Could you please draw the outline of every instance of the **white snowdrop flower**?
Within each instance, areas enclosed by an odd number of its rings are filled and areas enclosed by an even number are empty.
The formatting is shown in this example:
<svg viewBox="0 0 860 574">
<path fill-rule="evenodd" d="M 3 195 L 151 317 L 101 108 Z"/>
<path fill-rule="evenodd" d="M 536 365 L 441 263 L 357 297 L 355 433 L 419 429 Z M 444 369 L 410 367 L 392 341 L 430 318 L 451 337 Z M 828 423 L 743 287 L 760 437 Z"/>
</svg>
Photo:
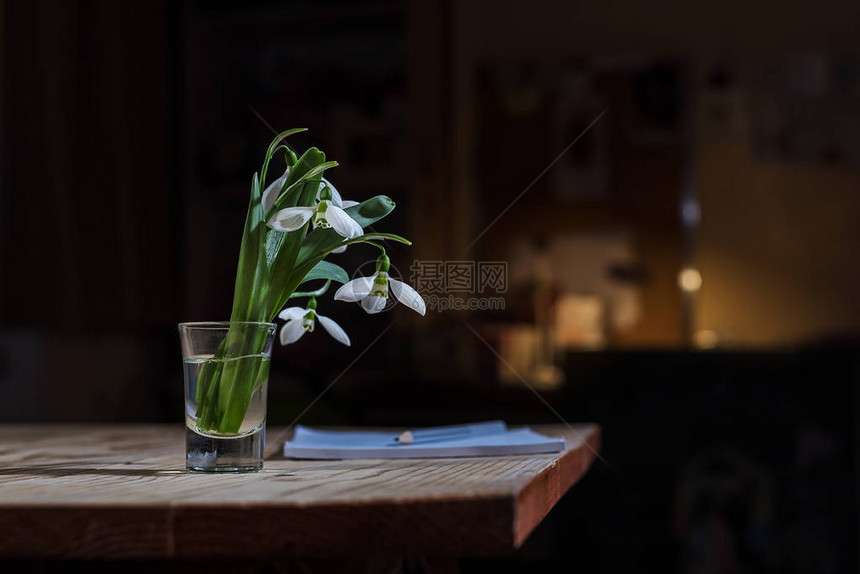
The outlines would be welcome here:
<svg viewBox="0 0 860 574">
<path fill-rule="evenodd" d="M 287 308 L 280 312 L 278 317 L 286 321 L 280 332 L 279 338 L 282 346 L 296 342 L 306 333 L 314 331 L 315 321 L 318 320 L 325 330 L 337 341 L 347 346 L 351 344 L 349 337 L 343 329 L 333 320 L 319 314 L 316 310 L 316 299 L 311 299 L 307 308 L 295 307 Z"/>
<path fill-rule="evenodd" d="M 390 293 L 397 300 L 422 315 L 426 312 L 425 302 L 418 292 L 406 283 L 390 277 L 388 273 L 389 265 L 388 257 L 384 254 L 377 260 L 377 271 L 370 277 L 362 277 L 354 279 L 340 287 L 333 297 L 337 300 L 351 302 L 359 302 L 366 312 L 373 314 L 383 311 Z"/>
<path fill-rule="evenodd" d="M 363 234 L 363 228 L 345 212 L 342 206 L 346 203 L 338 196 L 338 200 L 334 200 L 334 192 L 329 184 L 322 184 L 318 192 L 319 202 L 314 206 L 301 206 L 286 208 L 275 213 L 268 222 L 268 226 L 275 230 L 288 232 L 299 229 L 311 219 L 314 228 L 331 228 L 340 235 L 348 239 L 353 239 Z"/>
</svg>

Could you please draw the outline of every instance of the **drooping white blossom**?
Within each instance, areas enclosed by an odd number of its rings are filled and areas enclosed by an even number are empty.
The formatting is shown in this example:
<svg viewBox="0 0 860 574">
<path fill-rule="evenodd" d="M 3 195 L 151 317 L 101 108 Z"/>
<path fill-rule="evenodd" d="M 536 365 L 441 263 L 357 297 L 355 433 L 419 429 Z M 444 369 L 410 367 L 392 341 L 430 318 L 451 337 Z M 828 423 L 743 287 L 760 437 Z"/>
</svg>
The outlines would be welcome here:
<svg viewBox="0 0 860 574">
<path fill-rule="evenodd" d="M 318 313 L 315 309 L 315 301 L 308 308 L 294 307 L 287 308 L 280 312 L 278 317 L 286 321 L 281 330 L 279 338 L 282 346 L 296 342 L 306 333 L 314 331 L 315 320 L 319 320 L 324 329 L 336 340 L 345 345 L 350 346 L 351 342 L 345 331 L 333 320 Z"/>
<path fill-rule="evenodd" d="M 397 300 L 422 315 L 426 312 L 425 302 L 418 292 L 406 283 L 390 277 L 386 271 L 379 270 L 370 277 L 362 277 L 354 279 L 340 287 L 333 297 L 337 300 L 352 302 L 360 302 L 365 311 L 371 314 L 377 313 L 383 310 L 390 294 Z"/>
<path fill-rule="evenodd" d="M 344 207 L 350 207 L 358 202 L 344 201 L 330 183 L 324 178 L 317 193 L 318 203 L 314 206 L 301 206 L 291 207 L 280 210 L 273 215 L 268 222 L 268 226 L 275 230 L 288 232 L 299 229 L 311 219 L 314 228 L 331 228 L 340 235 L 348 239 L 353 239 L 363 234 L 362 227 L 344 211 Z M 343 248 L 338 248 L 335 252 L 341 252 Z"/>
</svg>

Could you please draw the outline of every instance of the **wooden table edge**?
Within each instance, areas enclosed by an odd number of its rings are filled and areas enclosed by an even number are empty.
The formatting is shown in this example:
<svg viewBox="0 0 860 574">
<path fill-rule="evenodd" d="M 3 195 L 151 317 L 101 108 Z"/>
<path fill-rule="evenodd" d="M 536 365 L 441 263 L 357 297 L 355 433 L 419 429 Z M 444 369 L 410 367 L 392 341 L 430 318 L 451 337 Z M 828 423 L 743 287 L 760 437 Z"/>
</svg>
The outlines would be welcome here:
<svg viewBox="0 0 860 574">
<path fill-rule="evenodd" d="M 578 424 L 576 428 L 570 427 L 574 432 L 581 435 L 584 443 L 583 448 L 570 449 L 553 465 L 543 470 L 537 477 L 532 480 L 515 496 L 512 541 L 515 549 L 520 547 L 537 526 L 567 491 L 586 474 L 600 451 L 602 435 L 600 426 L 596 424 Z"/>
<path fill-rule="evenodd" d="M 295 535 L 280 535 L 253 527 L 241 537 L 253 552 L 242 551 L 226 537 L 222 540 L 216 535 L 198 547 L 194 532 L 212 520 L 240 523 L 246 519 L 246 511 L 251 508 L 261 511 L 270 524 L 287 524 L 308 521 L 318 526 L 324 525 L 333 512 L 342 511 L 343 503 L 301 505 L 294 502 L 239 502 L 227 505 L 199 503 L 134 503 L 116 506 L 65 504 L 0 504 L 0 532 L 16 530 L 19 536 L 0 541 L 0 558 L 25 559 L 155 559 L 234 558 L 320 555 L 325 549 L 332 556 L 354 555 L 363 551 L 371 555 L 507 555 L 519 548 L 555 504 L 588 470 L 600 448 L 602 431 L 597 424 L 577 424 L 573 431 L 582 435 L 583 443 L 570 449 L 517 492 L 493 494 L 465 499 L 445 497 L 420 500 L 406 507 L 396 502 L 374 500 L 354 502 L 346 511 L 367 528 L 396 530 L 396 526 L 411 527 L 417 517 L 435 514 L 444 509 L 452 517 L 448 525 L 478 517 L 495 534 L 484 539 L 451 537 L 441 533 L 424 546 L 414 541 L 402 545 L 392 544 L 392 552 L 385 551 L 384 544 L 364 539 L 366 532 L 355 530 L 355 540 L 350 540 L 348 528 L 331 548 L 311 540 L 305 548 L 296 541 Z M 124 529 L 127 537 L 130 527 L 140 536 L 140 545 L 133 547 L 120 544 L 102 545 L 103 540 Z M 65 544 L 60 543 L 67 529 L 89 525 Z M 375 515 L 382 519 L 367 519 Z"/>
</svg>

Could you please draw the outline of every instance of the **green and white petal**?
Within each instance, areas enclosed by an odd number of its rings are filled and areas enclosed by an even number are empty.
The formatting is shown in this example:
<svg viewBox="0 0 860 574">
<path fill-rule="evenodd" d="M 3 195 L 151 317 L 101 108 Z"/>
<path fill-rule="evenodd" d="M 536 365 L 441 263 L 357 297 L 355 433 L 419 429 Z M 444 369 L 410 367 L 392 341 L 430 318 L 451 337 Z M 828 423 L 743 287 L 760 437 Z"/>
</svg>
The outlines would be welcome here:
<svg viewBox="0 0 860 574">
<path fill-rule="evenodd" d="M 335 300 L 350 302 L 354 302 L 359 301 L 368 296 L 373 286 L 374 276 L 368 277 L 360 277 L 352 280 L 341 286 L 336 292 L 334 296 Z"/>
<path fill-rule="evenodd" d="M 377 296 L 369 296 L 360 301 L 363 308 L 367 313 L 372 314 L 378 313 L 384 309 L 388 299 Z"/>
<path fill-rule="evenodd" d="M 301 320 L 290 320 L 285 323 L 280 332 L 280 341 L 282 345 L 285 345 L 293 343 L 299 340 L 304 335 L 306 331 L 303 327 Z"/>
<path fill-rule="evenodd" d="M 390 289 L 396 299 L 405 305 L 417 312 L 423 316 L 426 312 L 426 308 L 424 300 L 416 290 L 404 282 L 389 277 L 389 283 Z"/>
<path fill-rule="evenodd" d="M 337 206 L 332 202 L 329 202 L 325 212 L 325 217 L 327 221 L 336 232 L 342 236 L 351 239 L 359 236 L 363 234 L 363 228 L 354 220 L 341 208 Z"/>
<path fill-rule="evenodd" d="M 316 317 L 325 330 L 336 340 L 347 346 L 351 345 L 350 339 L 344 330 L 334 321 L 317 313 Z"/>
<path fill-rule="evenodd" d="M 292 207 L 283 209 L 274 214 L 268 223 L 269 227 L 276 230 L 285 232 L 294 231 L 301 228 L 314 214 L 316 208 L 308 206 L 300 206 L 298 207 Z"/>
</svg>

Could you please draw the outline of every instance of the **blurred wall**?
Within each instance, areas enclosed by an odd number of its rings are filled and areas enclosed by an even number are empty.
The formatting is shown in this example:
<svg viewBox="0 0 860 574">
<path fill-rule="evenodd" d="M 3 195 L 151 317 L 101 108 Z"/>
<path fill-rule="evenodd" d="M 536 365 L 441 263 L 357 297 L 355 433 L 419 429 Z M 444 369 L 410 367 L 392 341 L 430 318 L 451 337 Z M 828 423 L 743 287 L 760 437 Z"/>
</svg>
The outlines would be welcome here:
<svg viewBox="0 0 860 574">
<path fill-rule="evenodd" d="M 764 164 L 753 157 L 749 131 L 712 142 L 695 129 L 690 151 L 702 214 L 697 261 L 705 280 L 696 305 L 695 329 L 713 331 L 733 344 L 757 346 L 789 343 L 855 330 L 860 321 L 860 300 L 851 292 L 860 276 L 856 253 L 860 247 L 860 202 L 857 198 L 860 173 L 844 168 L 812 165 Z M 767 61 L 788 52 L 811 50 L 842 54 L 860 53 L 856 24 L 860 19 L 860 3 L 832 0 L 796 5 L 775 1 L 753 2 L 688 3 L 678 0 L 642 3 L 611 0 L 595 4 L 540 0 L 527 4 L 480 0 L 452 4 L 455 108 L 453 114 L 459 124 L 452 186 L 470 191 L 474 186 L 469 160 L 474 143 L 475 69 L 484 61 L 560 61 L 580 57 L 671 56 L 690 62 L 694 93 L 701 90 L 713 65 L 738 68 L 741 91 L 752 61 Z M 457 236 L 465 245 L 470 240 Z"/>
<path fill-rule="evenodd" d="M 164 416 L 162 389 L 181 387 L 167 376 L 166 357 L 177 359 L 174 335 L 179 279 L 176 183 L 173 178 L 178 130 L 173 103 L 178 85 L 171 7 L 167 2 L 84 0 L 73 2 L 40 1 L 3 1 L 2 56 L 2 153 L 0 159 L 0 393 L 5 403 L 0 415 L 5 420 L 153 420 Z"/>
<path fill-rule="evenodd" d="M 177 267 L 175 187 L 169 172 L 174 163 L 177 129 L 170 102 L 176 88 L 167 3 L 86 1 L 65 3 L 43 0 L 5 3 L 3 124 L 2 193 L 0 264 L 7 271 L 0 285 L 0 321 L 17 326 L 36 326 L 50 332 L 138 332 L 174 321 Z"/>
<path fill-rule="evenodd" d="M 699 260 L 704 280 L 698 312 L 698 328 L 711 330 L 732 342 L 751 345 L 769 345 L 838 337 L 857 332 L 860 319 L 858 248 L 860 244 L 860 172 L 825 166 L 763 164 L 752 159 L 749 139 L 739 138 L 733 141 L 704 145 L 700 149 L 697 172 L 702 203 L 702 221 Z"/>
</svg>

